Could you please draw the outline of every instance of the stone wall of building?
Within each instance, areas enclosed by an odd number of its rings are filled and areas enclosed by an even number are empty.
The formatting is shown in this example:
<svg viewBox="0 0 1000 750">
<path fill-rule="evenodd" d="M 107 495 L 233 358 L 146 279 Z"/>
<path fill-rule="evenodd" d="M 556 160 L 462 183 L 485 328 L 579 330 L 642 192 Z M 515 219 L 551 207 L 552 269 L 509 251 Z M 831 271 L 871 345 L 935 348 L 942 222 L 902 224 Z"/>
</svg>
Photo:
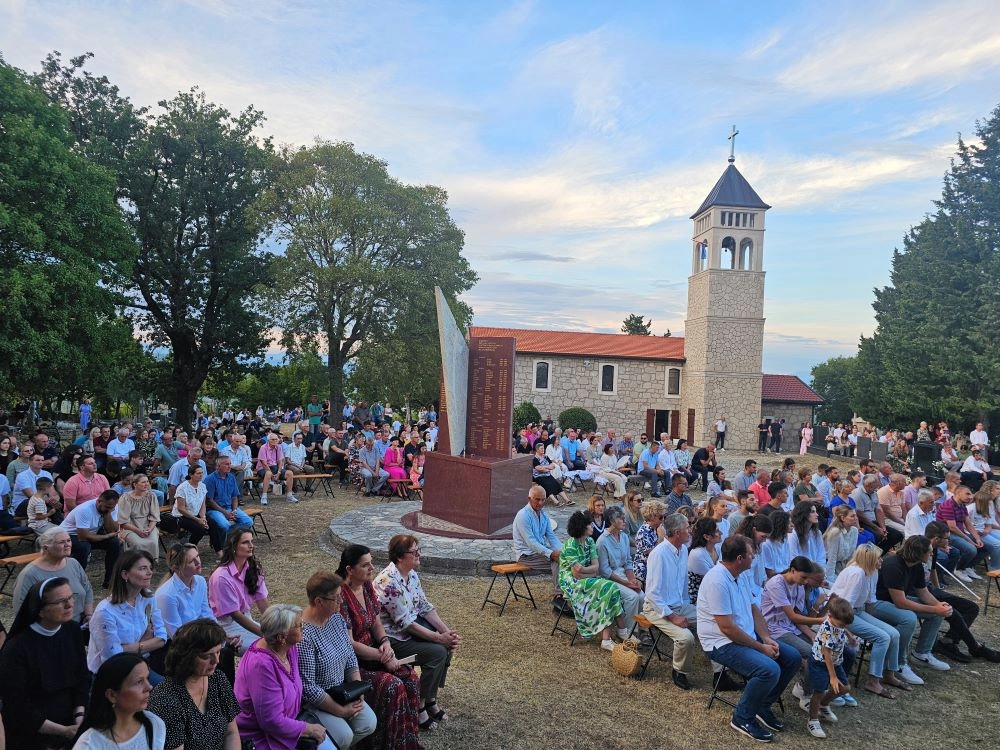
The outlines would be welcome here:
<svg viewBox="0 0 1000 750">
<path fill-rule="evenodd" d="M 764 322 L 763 314 L 764 272 L 711 269 L 694 275 L 689 280 L 688 315 L 685 325 L 685 383 L 683 392 L 684 420 L 688 408 L 695 409 L 695 442 L 702 443 L 714 439 L 714 422 L 723 413 L 727 418 L 727 446 L 739 449 L 756 447 L 756 428 L 761 416 L 761 372 Z"/>
<path fill-rule="evenodd" d="M 778 402 L 763 402 L 762 407 L 762 416 L 777 419 L 786 419 L 783 434 L 783 452 L 789 452 L 797 451 L 800 438 L 800 430 L 802 423 L 812 420 L 812 407 L 807 404 L 794 404 Z"/>
<path fill-rule="evenodd" d="M 681 390 L 684 386 L 684 365 L 680 362 L 664 362 L 628 359 L 604 359 L 593 357 L 550 356 L 518 352 L 516 359 L 514 385 L 514 405 L 527 401 L 533 403 L 543 417 L 551 416 L 555 421 L 561 411 L 576 406 L 585 408 L 595 416 L 600 431 L 615 428 L 621 436 L 626 429 L 637 434 L 645 429 L 647 409 L 675 410 L 680 408 L 681 395 L 667 395 L 667 370 L 674 367 L 681 370 Z M 615 394 L 600 393 L 600 368 L 606 364 L 617 365 Z M 535 390 L 535 364 L 541 360 L 549 363 L 549 391 Z"/>
</svg>

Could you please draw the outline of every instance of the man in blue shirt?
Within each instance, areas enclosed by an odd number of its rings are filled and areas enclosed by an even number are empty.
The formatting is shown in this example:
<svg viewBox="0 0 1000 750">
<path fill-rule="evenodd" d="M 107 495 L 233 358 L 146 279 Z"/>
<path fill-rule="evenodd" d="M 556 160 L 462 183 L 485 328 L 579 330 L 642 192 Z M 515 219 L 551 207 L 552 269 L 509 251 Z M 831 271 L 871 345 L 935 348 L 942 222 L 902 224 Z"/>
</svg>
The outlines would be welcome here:
<svg viewBox="0 0 1000 750">
<path fill-rule="evenodd" d="M 652 441 L 649 445 L 640 455 L 636 470 L 650 481 L 652 490 L 652 496 L 657 498 L 662 496 L 661 487 L 664 492 L 667 486 L 667 478 L 662 468 L 659 467 L 659 460 L 658 453 L 660 449 L 659 443 Z"/>
<path fill-rule="evenodd" d="M 559 569 L 559 560 L 562 546 L 553 530 L 548 517 L 543 508 L 546 498 L 545 490 L 539 485 L 533 483 L 528 493 L 528 502 L 515 516 L 512 531 L 514 550 L 517 562 L 534 570 L 551 572 L 553 591 L 553 605 L 561 607 L 563 597 L 558 583 Z"/>
<path fill-rule="evenodd" d="M 216 470 L 208 475 L 205 480 L 207 510 L 206 514 L 210 528 L 210 538 L 213 548 L 217 551 L 222 549 L 229 531 L 234 526 L 246 526 L 251 529 L 254 521 L 239 508 L 240 496 L 239 483 L 231 471 L 231 458 L 223 455 L 216 459 Z"/>
</svg>

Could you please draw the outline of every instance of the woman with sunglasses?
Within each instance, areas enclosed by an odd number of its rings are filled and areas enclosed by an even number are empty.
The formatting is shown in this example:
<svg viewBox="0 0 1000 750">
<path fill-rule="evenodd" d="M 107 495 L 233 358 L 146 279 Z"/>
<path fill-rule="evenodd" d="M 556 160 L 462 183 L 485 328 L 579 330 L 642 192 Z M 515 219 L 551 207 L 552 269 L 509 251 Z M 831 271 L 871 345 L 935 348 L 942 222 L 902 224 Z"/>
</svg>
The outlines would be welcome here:
<svg viewBox="0 0 1000 750">
<path fill-rule="evenodd" d="M 20 750 L 41 750 L 68 746 L 82 722 L 90 683 L 80 626 L 73 620 L 74 595 L 66 578 L 52 577 L 32 585 L 19 608 L 7 641 L 0 655 L 0 693 L 3 721 L 7 731 L 8 748 Z"/>
</svg>

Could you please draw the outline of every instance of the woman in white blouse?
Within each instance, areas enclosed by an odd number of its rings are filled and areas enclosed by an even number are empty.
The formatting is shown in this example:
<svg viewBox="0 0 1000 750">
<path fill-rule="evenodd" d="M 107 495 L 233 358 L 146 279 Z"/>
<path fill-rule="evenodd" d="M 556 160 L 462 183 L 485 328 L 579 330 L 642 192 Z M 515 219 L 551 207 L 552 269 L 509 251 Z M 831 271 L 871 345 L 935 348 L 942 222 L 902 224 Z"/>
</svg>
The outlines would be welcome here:
<svg viewBox="0 0 1000 750">
<path fill-rule="evenodd" d="M 793 558 L 801 554 L 825 568 L 826 564 L 826 550 L 822 535 L 819 529 L 819 516 L 815 504 L 810 501 L 799 501 L 791 512 L 791 530 L 788 535 L 789 554 Z"/>
<path fill-rule="evenodd" d="M 190 535 L 190 542 L 196 545 L 209 532 L 209 525 L 206 515 L 207 510 L 206 501 L 207 490 L 203 483 L 204 471 L 198 464 L 190 467 L 187 474 L 187 479 L 176 488 L 175 501 L 171 513 L 172 517 L 177 519 L 177 525 Z"/>
<path fill-rule="evenodd" d="M 868 543 L 857 548 L 849 563 L 838 576 L 832 588 L 832 594 L 849 601 L 854 609 L 854 622 L 847 628 L 852 634 L 873 644 L 869 658 L 869 676 L 863 688 L 867 691 L 886 698 L 896 697 L 884 684 L 907 691 L 911 689 L 899 674 L 900 666 L 899 655 L 900 635 L 896 628 L 870 614 L 866 609 L 876 601 L 876 587 L 882 552 L 876 545 Z"/>
<path fill-rule="evenodd" d="M 842 504 L 834 507 L 832 523 L 823 536 L 826 552 L 826 562 L 825 571 L 827 581 L 833 582 L 846 565 L 851 560 L 858 543 L 859 530 L 857 512 L 849 505 Z"/>
<path fill-rule="evenodd" d="M 152 580 L 154 561 L 148 553 L 142 550 L 132 550 L 121 556 L 115 566 L 112 576 L 110 596 L 98 603 L 90 622 L 90 637 L 87 660 L 90 671 L 96 673 L 100 666 L 112 656 L 122 652 L 139 654 L 144 657 L 165 646 L 167 635 L 165 626 L 150 586 Z M 163 680 L 162 676 L 150 670 L 149 680 L 154 685 Z"/>
</svg>

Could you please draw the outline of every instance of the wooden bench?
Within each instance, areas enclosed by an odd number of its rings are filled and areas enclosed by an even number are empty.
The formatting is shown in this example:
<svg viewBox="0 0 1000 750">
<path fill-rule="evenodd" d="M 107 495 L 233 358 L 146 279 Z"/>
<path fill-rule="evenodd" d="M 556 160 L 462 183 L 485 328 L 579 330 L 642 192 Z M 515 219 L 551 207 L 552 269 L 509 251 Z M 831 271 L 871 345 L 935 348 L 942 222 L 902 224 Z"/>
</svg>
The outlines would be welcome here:
<svg viewBox="0 0 1000 750">
<path fill-rule="evenodd" d="M 525 599 L 531 602 L 532 607 L 537 609 L 536 605 L 524 574 L 532 570 L 528 566 L 515 562 L 513 563 L 496 564 L 490 567 L 494 574 L 481 608 L 483 610 L 487 603 L 496 605 L 500 607 L 499 616 L 503 614 L 505 607 L 511 595 L 517 600 Z M 497 580 L 500 575 L 504 575 L 508 584 L 507 592 L 502 602 L 490 598 L 492 590 Z M 514 587 L 519 577 L 522 582 L 527 594 L 519 594 Z"/>
<path fill-rule="evenodd" d="M 265 508 L 259 507 L 254 508 L 249 508 L 244 511 L 252 520 L 253 524 L 251 529 L 255 536 L 262 532 L 267 537 L 269 541 L 273 541 L 271 535 L 267 527 L 264 516 Z M 261 525 L 261 530 L 258 530 L 258 519 Z"/>
<path fill-rule="evenodd" d="M 9 546 L 12 542 L 18 545 L 26 543 L 32 546 L 37 539 L 37 535 L 33 530 L 29 533 L 25 534 L 18 534 L 0 535 L 0 550 L 4 550 L 3 554 L 9 554 Z"/>
<path fill-rule="evenodd" d="M 332 498 L 334 497 L 332 482 L 333 477 L 332 474 L 318 473 L 300 474 L 295 474 L 295 482 L 304 480 L 304 484 L 302 490 L 306 497 L 312 496 L 315 492 L 317 487 L 322 487 L 327 494 Z"/>
<path fill-rule="evenodd" d="M 0 596 L 12 596 L 12 593 L 8 593 L 6 590 L 7 585 L 19 568 L 28 564 L 40 558 L 41 552 L 33 552 L 10 557 L 0 558 L 0 565 L 4 570 L 6 574 L 2 584 L 0 584 Z"/>
</svg>

